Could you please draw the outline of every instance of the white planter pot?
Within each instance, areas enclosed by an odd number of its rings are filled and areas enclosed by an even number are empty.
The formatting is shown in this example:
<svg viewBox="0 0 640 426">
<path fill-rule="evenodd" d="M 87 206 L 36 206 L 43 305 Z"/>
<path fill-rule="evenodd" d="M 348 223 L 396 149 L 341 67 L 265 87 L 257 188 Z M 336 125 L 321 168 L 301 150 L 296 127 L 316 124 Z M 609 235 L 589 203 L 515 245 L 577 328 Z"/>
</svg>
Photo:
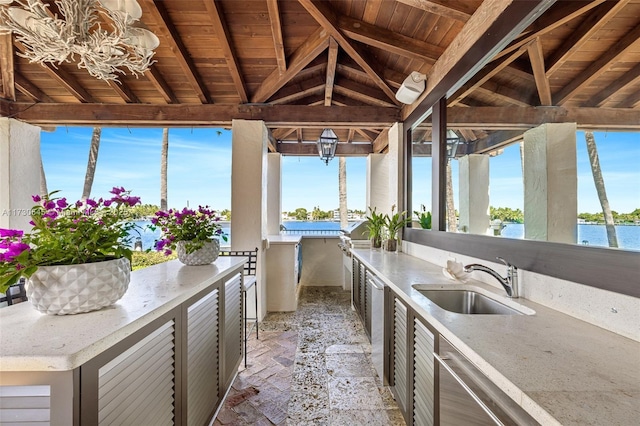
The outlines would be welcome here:
<svg viewBox="0 0 640 426">
<path fill-rule="evenodd" d="M 212 241 L 204 243 L 204 247 L 188 254 L 185 247 L 187 243 L 186 241 L 179 241 L 177 244 L 177 254 L 178 258 L 183 264 L 192 266 L 199 265 L 204 265 L 212 263 L 218 258 L 220 249 L 219 240 L 213 239 Z"/>
<path fill-rule="evenodd" d="M 82 313 L 97 310 L 113 304 L 123 296 L 129 285 L 131 268 L 129 260 L 125 258 L 106 261 L 73 265 L 42 266 L 27 280 L 26 287 L 27 297 L 38 311 L 51 315 L 62 315 Z"/>
</svg>

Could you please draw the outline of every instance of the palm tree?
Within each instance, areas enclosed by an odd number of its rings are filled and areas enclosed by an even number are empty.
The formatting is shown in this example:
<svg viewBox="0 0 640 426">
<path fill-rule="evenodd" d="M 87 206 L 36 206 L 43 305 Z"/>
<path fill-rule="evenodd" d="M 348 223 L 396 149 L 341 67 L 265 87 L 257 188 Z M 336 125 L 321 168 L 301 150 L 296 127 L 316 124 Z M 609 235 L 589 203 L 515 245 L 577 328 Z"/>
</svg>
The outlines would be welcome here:
<svg viewBox="0 0 640 426">
<path fill-rule="evenodd" d="M 585 139 L 595 185 L 604 216 L 605 223 L 608 241 L 610 247 L 618 247 L 617 239 L 613 216 L 609 204 L 606 193 L 606 190 L 600 166 L 595 138 L 592 131 L 585 131 Z"/>
<path fill-rule="evenodd" d="M 44 196 L 48 195 L 48 191 L 46 177 L 43 165 L 42 157 L 40 157 L 40 174 L 41 172 L 40 179 L 40 195 L 44 197 Z"/>
<path fill-rule="evenodd" d="M 452 159 L 448 157 L 446 168 L 447 179 L 446 184 L 446 207 L 447 211 L 448 231 L 451 232 L 457 232 L 457 221 L 455 209 L 453 192 L 452 171 L 451 163 Z"/>
<path fill-rule="evenodd" d="M 169 128 L 163 128 L 162 146 L 161 155 L 161 191 L 160 210 L 164 211 L 168 209 L 167 202 L 167 167 L 169 136 Z"/>
<path fill-rule="evenodd" d="M 346 157 L 339 157 L 339 207 L 340 225 L 341 229 L 346 229 L 348 226 L 347 195 L 346 180 Z"/>
<path fill-rule="evenodd" d="M 90 197 L 98 156 L 101 134 L 101 127 L 94 127 L 91 140 L 89 155 L 82 196 L 82 200 L 85 200 Z"/>
</svg>

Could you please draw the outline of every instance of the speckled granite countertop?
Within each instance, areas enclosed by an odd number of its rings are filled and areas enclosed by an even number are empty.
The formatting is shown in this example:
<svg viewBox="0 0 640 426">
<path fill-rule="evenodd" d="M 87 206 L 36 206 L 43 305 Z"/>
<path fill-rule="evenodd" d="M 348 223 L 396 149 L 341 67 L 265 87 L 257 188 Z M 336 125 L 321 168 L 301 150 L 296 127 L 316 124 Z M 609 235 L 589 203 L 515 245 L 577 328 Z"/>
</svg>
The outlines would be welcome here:
<svg viewBox="0 0 640 426">
<path fill-rule="evenodd" d="M 152 266 L 132 273 L 129 287 L 123 298 L 110 307 L 97 311 L 75 315 L 51 316 L 40 313 L 27 302 L 0 309 L 0 372 L 5 371 L 64 371 L 76 368 L 208 287 L 237 267 L 240 272 L 245 259 L 241 257 L 219 257 L 212 265 L 186 266 L 175 260 Z"/>
<path fill-rule="evenodd" d="M 524 299 L 510 300 L 498 289 L 472 279 L 466 286 L 477 287 L 480 292 L 489 292 L 506 304 L 535 311 L 535 315 L 467 315 L 451 313 L 440 308 L 413 289 L 412 284 L 459 285 L 443 276 L 441 267 L 408 255 L 366 250 L 353 250 L 355 256 L 389 285 L 403 300 L 420 314 L 498 386 L 543 425 L 636 425 L 640 416 L 640 343 Z"/>
</svg>

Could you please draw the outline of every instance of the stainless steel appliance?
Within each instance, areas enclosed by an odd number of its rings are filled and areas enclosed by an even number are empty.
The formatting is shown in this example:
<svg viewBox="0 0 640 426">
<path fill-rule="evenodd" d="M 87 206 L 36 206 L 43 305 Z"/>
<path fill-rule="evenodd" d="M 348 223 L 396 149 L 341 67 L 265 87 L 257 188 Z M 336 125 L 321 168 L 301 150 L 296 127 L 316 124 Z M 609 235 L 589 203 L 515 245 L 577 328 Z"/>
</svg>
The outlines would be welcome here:
<svg viewBox="0 0 640 426">
<path fill-rule="evenodd" d="M 367 219 L 361 221 L 353 222 L 346 228 L 341 230 L 339 246 L 343 253 L 343 270 L 344 274 L 343 285 L 343 290 L 350 290 L 352 285 L 352 264 L 351 249 L 356 248 L 369 248 L 368 231 L 367 227 L 368 223 Z"/>
</svg>

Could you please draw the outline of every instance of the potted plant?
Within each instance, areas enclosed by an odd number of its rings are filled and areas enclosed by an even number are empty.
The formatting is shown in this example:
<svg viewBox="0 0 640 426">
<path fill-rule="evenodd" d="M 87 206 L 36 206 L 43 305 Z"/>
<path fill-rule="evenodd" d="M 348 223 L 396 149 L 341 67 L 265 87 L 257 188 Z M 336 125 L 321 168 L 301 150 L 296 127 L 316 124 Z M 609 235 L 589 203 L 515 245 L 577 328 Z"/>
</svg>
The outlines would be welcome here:
<svg viewBox="0 0 640 426">
<path fill-rule="evenodd" d="M 431 211 L 427 211 L 423 203 L 421 206 L 421 211 L 414 211 L 414 214 L 418 217 L 418 221 L 422 229 L 431 229 L 432 216 L 430 212 Z"/>
<path fill-rule="evenodd" d="M 406 211 L 394 213 L 396 206 L 392 204 L 391 216 L 385 214 L 384 217 L 383 246 L 384 250 L 393 252 L 397 251 L 398 235 L 399 231 L 412 219 L 406 217 Z"/>
<path fill-rule="evenodd" d="M 220 249 L 219 237 L 227 242 L 227 237 L 223 232 L 219 223 L 220 217 L 216 211 L 212 210 L 207 206 L 199 206 L 197 210 L 185 208 L 181 210 L 171 209 L 167 211 L 158 211 L 152 219 L 151 229 L 161 228 L 162 234 L 162 239 L 158 240 L 155 245 L 156 250 L 161 251 L 168 255 L 177 249 L 178 259 L 186 265 L 201 265 L 211 263 L 217 259 Z"/>
<path fill-rule="evenodd" d="M 384 216 L 381 212 L 380 214 L 376 213 L 376 208 L 371 209 L 369 206 L 370 215 L 365 218 L 368 220 L 367 228 L 369 232 L 369 238 L 371 242 L 371 248 L 380 248 L 382 243 L 382 231 L 385 224 L 384 220 Z"/>
<path fill-rule="evenodd" d="M 137 225 L 128 221 L 128 207 L 138 204 L 141 199 L 130 195 L 130 191 L 116 187 L 111 190 L 111 199 L 89 199 L 69 204 L 65 198 L 53 198 L 56 191 L 42 197 L 36 195 L 31 198 L 38 204 L 30 211 L 32 231 L 28 233 L 18 230 L 0 229 L 0 292 L 5 292 L 22 277 L 27 278 L 26 289 L 28 298 L 35 308 L 43 313 L 60 315 L 87 312 L 111 305 L 121 298 L 127 289 L 130 280 L 132 232 Z"/>
</svg>

